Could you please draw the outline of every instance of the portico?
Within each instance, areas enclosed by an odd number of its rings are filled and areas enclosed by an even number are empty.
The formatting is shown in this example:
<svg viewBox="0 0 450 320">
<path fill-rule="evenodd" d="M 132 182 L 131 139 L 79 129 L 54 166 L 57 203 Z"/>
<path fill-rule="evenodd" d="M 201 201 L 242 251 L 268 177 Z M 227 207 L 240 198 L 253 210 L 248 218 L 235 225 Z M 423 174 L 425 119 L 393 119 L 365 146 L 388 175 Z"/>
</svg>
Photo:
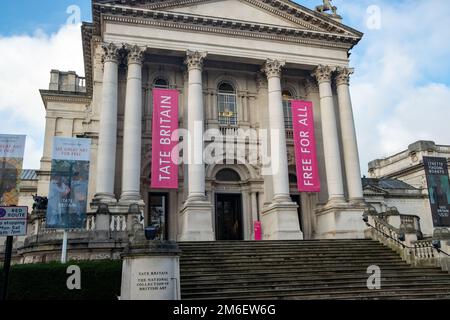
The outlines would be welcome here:
<svg viewBox="0 0 450 320">
<path fill-rule="evenodd" d="M 130 229 L 138 209 L 144 217 L 143 225 L 164 225 L 166 238 L 183 241 L 208 241 L 217 239 L 224 212 L 224 204 L 233 203 L 232 221 L 244 240 L 254 239 L 253 222 L 261 220 L 263 239 L 268 240 L 297 239 L 309 238 L 362 237 L 364 226 L 358 222 L 364 208 L 356 137 L 349 88 L 349 51 L 360 39 L 363 34 L 342 24 L 338 16 L 314 12 L 299 5 L 278 1 L 267 2 L 255 0 L 205 1 L 192 0 L 187 3 L 173 0 L 158 2 L 93 2 L 94 22 L 83 26 L 86 81 L 92 93 L 92 114 L 85 128 L 98 144 L 93 165 L 94 187 L 90 190 L 96 230 L 105 232 L 126 222 L 126 229 Z M 152 93 L 155 88 L 175 89 L 179 94 L 179 127 L 190 134 L 179 141 L 186 146 L 182 153 L 189 161 L 179 166 L 179 189 L 151 189 L 150 184 L 152 155 Z M 318 160 L 322 189 L 319 194 L 300 194 L 292 189 L 295 174 L 290 103 L 294 98 L 313 101 Z M 203 152 L 216 140 L 209 135 L 212 128 L 233 145 L 245 144 L 244 155 L 233 154 L 222 162 L 206 163 Z M 239 138 L 239 129 L 257 133 L 257 141 Z M 267 153 L 269 161 L 265 163 L 258 153 L 261 149 Z"/>
</svg>

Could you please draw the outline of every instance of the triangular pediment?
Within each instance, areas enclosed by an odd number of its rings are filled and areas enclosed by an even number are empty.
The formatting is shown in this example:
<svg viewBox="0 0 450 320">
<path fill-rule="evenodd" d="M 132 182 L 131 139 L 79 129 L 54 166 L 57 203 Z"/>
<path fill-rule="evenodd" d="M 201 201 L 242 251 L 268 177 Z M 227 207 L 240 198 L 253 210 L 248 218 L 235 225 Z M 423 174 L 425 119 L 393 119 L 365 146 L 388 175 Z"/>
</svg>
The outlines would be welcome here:
<svg viewBox="0 0 450 320">
<path fill-rule="evenodd" d="M 186 5 L 167 9 L 167 11 L 190 14 L 219 18 L 236 20 L 249 22 L 252 23 L 259 23 L 296 28 L 300 26 L 296 23 L 282 18 L 277 15 L 256 7 L 243 0 L 223 0 L 219 1 L 210 1 L 202 2 L 196 5 Z"/>
<path fill-rule="evenodd" d="M 362 36 L 360 32 L 344 25 L 325 14 L 319 13 L 287 0 L 157 0 L 93 0 L 93 6 L 94 34 L 99 34 L 101 26 L 101 14 L 123 15 L 144 19 L 162 20 L 161 25 L 171 22 L 168 27 L 177 28 L 181 25 L 196 25 L 200 29 L 209 26 L 208 32 L 220 32 L 220 29 L 236 29 L 235 35 L 247 32 L 246 37 L 254 33 L 259 37 L 264 36 L 273 39 L 274 34 L 284 37 L 283 42 L 302 38 L 315 43 L 338 43 L 344 47 L 349 48 L 358 43 Z"/>
</svg>

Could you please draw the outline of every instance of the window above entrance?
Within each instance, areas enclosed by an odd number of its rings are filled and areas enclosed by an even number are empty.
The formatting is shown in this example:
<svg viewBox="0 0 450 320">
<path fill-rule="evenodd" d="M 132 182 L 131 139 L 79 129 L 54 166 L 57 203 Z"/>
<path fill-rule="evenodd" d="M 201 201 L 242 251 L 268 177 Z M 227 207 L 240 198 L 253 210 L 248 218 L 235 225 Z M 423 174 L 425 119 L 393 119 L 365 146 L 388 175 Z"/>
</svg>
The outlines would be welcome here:
<svg viewBox="0 0 450 320">
<path fill-rule="evenodd" d="M 234 87 L 231 83 L 227 82 L 221 82 L 218 87 L 218 103 L 217 101 L 219 116 L 219 124 L 222 126 L 237 126 L 237 104 L 236 91 Z"/>
<path fill-rule="evenodd" d="M 169 88 L 169 84 L 168 81 L 162 78 L 156 78 L 153 83 L 153 87 L 156 88 L 167 89 Z"/>
<path fill-rule="evenodd" d="M 231 169 L 222 169 L 216 174 L 216 178 L 218 181 L 227 182 L 237 182 L 241 181 L 241 179 L 238 173 L 235 171 Z"/>
</svg>

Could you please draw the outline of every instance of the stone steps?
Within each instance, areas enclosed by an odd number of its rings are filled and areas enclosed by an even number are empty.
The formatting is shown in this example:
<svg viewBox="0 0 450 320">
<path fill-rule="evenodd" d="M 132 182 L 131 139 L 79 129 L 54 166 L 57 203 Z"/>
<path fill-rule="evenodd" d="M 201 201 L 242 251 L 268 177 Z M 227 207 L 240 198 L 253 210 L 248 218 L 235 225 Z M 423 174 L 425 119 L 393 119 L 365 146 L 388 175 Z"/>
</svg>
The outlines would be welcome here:
<svg viewBox="0 0 450 320">
<path fill-rule="evenodd" d="M 403 261 L 391 250 L 374 241 L 368 240 L 317 240 L 315 241 L 270 241 L 252 242 L 248 241 L 194 242 L 180 243 L 181 255 L 180 262 L 182 298 L 195 300 L 234 299 L 244 300 L 268 299 L 450 299 L 450 276 L 436 268 L 412 268 Z M 367 269 L 371 264 L 381 267 L 381 290 L 368 290 L 367 285 Z"/>
</svg>

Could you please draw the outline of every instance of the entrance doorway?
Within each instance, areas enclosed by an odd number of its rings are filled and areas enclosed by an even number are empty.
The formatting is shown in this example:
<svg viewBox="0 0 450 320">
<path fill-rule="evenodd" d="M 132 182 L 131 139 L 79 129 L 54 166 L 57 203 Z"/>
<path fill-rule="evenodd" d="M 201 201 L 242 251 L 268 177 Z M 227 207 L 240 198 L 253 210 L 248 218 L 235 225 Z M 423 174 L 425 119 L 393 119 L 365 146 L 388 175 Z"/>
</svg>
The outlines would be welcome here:
<svg viewBox="0 0 450 320">
<path fill-rule="evenodd" d="M 158 232 L 155 240 L 168 240 L 168 230 L 167 226 L 168 218 L 168 208 L 169 198 L 167 193 L 149 193 L 149 205 L 148 226 L 155 227 L 157 228 Z"/>
<path fill-rule="evenodd" d="M 304 232 L 303 225 L 302 213 L 301 208 L 301 199 L 300 195 L 291 195 L 291 197 L 292 201 L 298 205 L 298 209 L 297 210 L 299 222 L 300 228 L 301 231 Z"/>
<path fill-rule="evenodd" d="M 240 194 L 216 194 L 216 236 L 217 240 L 243 240 L 242 210 L 242 198 Z"/>
</svg>

